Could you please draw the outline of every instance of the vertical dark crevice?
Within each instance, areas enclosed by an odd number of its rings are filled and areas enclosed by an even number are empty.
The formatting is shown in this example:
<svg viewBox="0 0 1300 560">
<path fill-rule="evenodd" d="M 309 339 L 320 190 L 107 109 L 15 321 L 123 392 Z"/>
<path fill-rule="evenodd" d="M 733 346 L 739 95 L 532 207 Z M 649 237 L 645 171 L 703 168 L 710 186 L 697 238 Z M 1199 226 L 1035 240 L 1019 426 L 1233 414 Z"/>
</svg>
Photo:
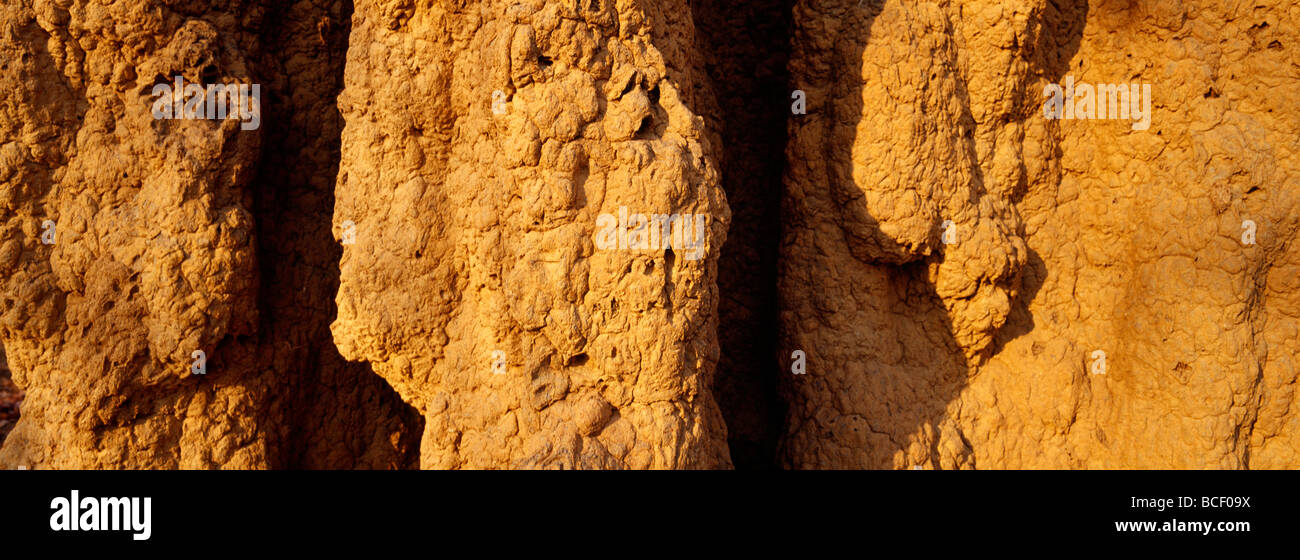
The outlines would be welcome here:
<svg viewBox="0 0 1300 560">
<path fill-rule="evenodd" d="M 16 386 L 12 379 L 3 347 L 0 347 L 0 446 L 4 443 L 5 438 L 17 422 L 20 415 L 20 405 L 23 399 L 24 392 Z"/>
<path fill-rule="evenodd" d="M 973 446 L 959 428 L 950 430 L 952 405 L 966 390 L 975 361 L 966 358 L 950 313 L 927 267 L 944 261 L 944 253 L 898 259 L 876 251 L 895 242 L 879 221 L 887 204 L 871 205 L 863 192 L 880 186 L 859 184 L 859 166 L 883 166 L 906 182 L 945 180 L 971 192 L 970 204 L 985 195 L 983 173 L 971 139 L 976 123 L 966 83 L 970 76 L 961 62 L 961 31 L 947 15 L 888 0 L 838 0 L 800 5 L 795 15 L 793 78 L 795 86 L 810 93 L 809 113 L 792 121 L 789 158 L 801 164 L 787 178 L 791 198 L 781 219 L 787 228 L 781 255 L 782 347 L 808 349 L 808 377 L 786 377 L 780 394 L 791 410 L 779 455 L 787 468 L 977 468 Z M 1071 60 L 1087 15 L 1087 0 L 1059 0 L 1047 4 L 1044 31 L 1028 54 L 1046 61 Z M 889 91 L 891 80 L 871 84 L 865 77 L 890 56 L 889 62 L 930 75 L 926 88 L 944 98 L 916 117 L 899 111 L 897 103 L 925 99 L 917 92 Z M 951 171 L 954 165 L 968 165 L 970 185 L 958 182 L 964 174 L 910 176 L 912 160 L 905 161 L 875 147 L 891 141 L 936 160 L 930 164 Z M 1026 307 L 1037 291 L 1027 287 L 1013 303 L 1012 322 L 1002 336 L 1020 336 L 1033 324 Z M 860 121 L 883 112 L 901 123 L 899 130 L 859 127 Z M 884 239 L 887 243 L 854 248 L 855 240 Z M 852 341 L 856 331 L 887 342 L 885 347 L 872 340 Z M 1028 265 L 1044 272 L 1043 264 L 1031 248 Z M 936 22 L 917 29 L 898 28 L 901 22 L 916 26 L 928 18 Z M 844 300 L 838 308 L 824 309 L 820 301 Z M 854 150 L 866 146 L 870 156 L 855 160 Z M 829 233 L 816 237 L 820 226 L 828 226 Z M 816 316 L 818 321 L 801 321 L 800 317 Z M 886 22 L 876 23 L 887 9 Z M 951 91 L 937 85 L 951 83 Z M 813 232 L 802 238 L 795 232 Z"/>
<path fill-rule="evenodd" d="M 255 195 L 262 274 L 261 296 L 263 349 L 262 364 L 290 376 L 282 399 L 290 411 L 283 463 L 284 468 L 416 468 L 423 419 L 365 363 L 347 362 L 337 351 L 329 328 L 337 313 L 335 300 L 342 249 L 333 234 L 334 191 L 339 166 L 343 120 L 335 101 L 343 86 L 353 7 L 351 0 L 303 0 L 273 6 L 265 32 L 267 67 L 275 69 L 271 92 L 264 100 L 264 126 L 263 157 Z M 286 65 L 293 58 L 310 60 L 309 64 Z"/>
<path fill-rule="evenodd" d="M 729 448 L 737 469 L 768 469 L 776 467 L 776 446 L 782 430 L 784 408 L 777 395 L 777 381 L 783 366 L 777 354 L 777 257 L 781 235 L 780 220 L 787 120 L 791 113 L 788 62 L 794 0 L 756 0 L 748 2 L 705 0 L 692 3 L 698 49 L 704 56 L 718 106 L 717 114 L 709 115 L 709 125 L 721 134 L 722 182 L 732 214 L 731 225 L 718 267 L 720 357 L 713 388 L 727 426 Z"/>
</svg>

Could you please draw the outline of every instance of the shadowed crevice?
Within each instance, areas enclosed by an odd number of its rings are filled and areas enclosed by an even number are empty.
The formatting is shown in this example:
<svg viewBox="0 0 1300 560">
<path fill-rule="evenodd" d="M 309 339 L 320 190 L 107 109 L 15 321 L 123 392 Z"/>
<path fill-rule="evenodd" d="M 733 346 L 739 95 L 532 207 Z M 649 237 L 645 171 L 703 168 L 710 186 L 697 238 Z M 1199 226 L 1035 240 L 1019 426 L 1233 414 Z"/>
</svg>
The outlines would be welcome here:
<svg viewBox="0 0 1300 560">
<path fill-rule="evenodd" d="M 335 318 L 341 248 L 333 233 L 334 189 L 339 166 L 343 121 L 335 100 L 342 89 L 353 7 L 351 0 L 305 0 L 286 5 L 275 5 L 267 19 L 268 64 L 280 67 L 273 92 L 264 101 L 265 142 L 256 198 L 256 209 L 263 281 L 261 293 L 263 352 L 259 362 L 292 375 L 281 398 L 292 405 L 282 467 L 331 469 L 416 468 L 424 420 L 365 363 L 349 363 L 337 352 L 329 326 Z M 296 57 L 309 63 L 287 64 Z"/>
<path fill-rule="evenodd" d="M 718 334 L 720 357 L 714 380 L 714 393 L 727 425 L 730 454 L 737 469 L 767 469 L 776 467 L 776 445 L 785 411 L 776 393 L 777 377 L 784 366 L 773 352 L 777 343 L 777 256 L 780 237 L 780 206 L 787 120 L 791 113 L 788 62 L 793 0 L 758 0 L 747 2 L 708 0 L 692 3 L 699 52 L 703 53 L 719 111 L 710 118 L 710 126 L 721 134 L 722 183 L 732 214 L 731 226 L 718 263 L 719 317 Z"/>
<path fill-rule="evenodd" d="M 966 387 L 971 365 L 964 360 L 953 319 L 926 268 L 944 264 L 943 253 L 926 256 L 902 252 L 885 244 L 894 238 L 882 229 L 880 216 L 889 216 L 890 206 L 905 203 L 908 192 L 890 193 L 871 208 L 861 191 L 878 186 L 857 184 L 857 178 L 906 173 L 905 167 L 863 173 L 862 165 L 894 165 L 895 161 L 870 150 L 892 139 L 859 124 L 915 92 L 887 91 L 862 79 L 892 65 L 927 70 L 930 84 L 953 83 L 952 100 L 949 126 L 926 127 L 927 138 L 910 139 L 909 150 L 924 149 L 927 142 L 944 141 L 972 164 L 969 184 L 952 185 L 988 197 L 972 135 L 976 125 L 958 48 L 929 48 L 934 37 L 893 28 L 906 18 L 877 22 L 883 11 L 906 12 L 915 6 L 878 0 L 825 0 L 799 2 L 792 65 L 796 87 L 809 91 L 809 115 L 792 119 L 789 158 L 805 167 L 791 172 L 783 215 L 785 234 L 781 257 L 781 344 L 784 353 L 796 348 L 808 352 L 808 375 L 783 377 L 781 393 L 790 409 L 780 455 L 783 465 L 795 468 L 936 468 L 975 467 L 973 450 L 947 413 Z M 1037 73 L 1055 76 L 1078 48 L 1088 8 L 1084 0 L 1062 0 L 1043 9 L 1041 43 L 1025 51 L 1031 69 L 1025 83 L 1036 83 Z M 1046 274 L 1042 260 L 1031 249 L 1024 287 L 1013 301 L 1010 317 L 995 341 L 994 353 L 1005 341 L 1034 328 L 1027 309 Z M 878 60 L 891 49 L 906 53 L 907 60 Z M 835 40 L 822 37 L 831 21 Z M 886 41 L 916 41 L 901 48 Z M 916 15 L 916 22 L 936 14 Z"/>
<path fill-rule="evenodd" d="M 13 383 L 3 349 L 0 346 L 0 445 L 2 445 L 6 437 L 18 420 L 20 415 L 20 406 L 25 393 Z"/>
</svg>

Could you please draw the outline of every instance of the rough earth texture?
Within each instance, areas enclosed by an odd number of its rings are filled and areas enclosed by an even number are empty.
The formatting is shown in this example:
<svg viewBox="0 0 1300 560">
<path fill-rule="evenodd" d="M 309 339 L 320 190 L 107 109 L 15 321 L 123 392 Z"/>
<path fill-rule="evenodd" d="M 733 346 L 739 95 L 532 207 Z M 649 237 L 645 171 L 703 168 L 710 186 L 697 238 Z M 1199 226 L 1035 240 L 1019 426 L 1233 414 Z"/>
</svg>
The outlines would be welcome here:
<svg viewBox="0 0 1300 560">
<path fill-rule="evenodd" d="M 409 434 L 420 419 L 364 367 L 344 362 L 327 339 L 338 250 L 328 229 L 340 123 L 332 102 L 340 85 L 344 34 L 327 22 L 347 22 L 343 2 L 231 2 L 222 8 L 68 1 L 8 2 L 0 9 L 0 274 L 0 334 L 18 385 L 28 390 L 21 419 L 0 452 L 0 466 L 39 468 L 161 468 L 403 467 L 414 464 L 416 442 Z M 151 113 L 151 87 L 179 75 L 193 83 L 262 83 L 267 89 L 260 129 L 242 131 L 237 120 L 156 120 Z M 207 374 L 191 375 L 194 350 L 207 354 Z M 40 241 L 46 219 L 56 223 L 53 245 Z"/>
<path fill-rule="evenodd" d="M 0 5 L 0 332 L 14 387 L 0 377 L 1 468 L 1300 468 L 1300 135 L 1300 109 L 1289 93 L 1300 85 L 1300 8 L 1282 0 L 1248 2 L 1113 0 L 481 0 L 238 0 L 211 7 L 160 1 L 16 0 Z M 262 84 L 262 126 L 242 131 L 238 121 L 154 120 L 150 88 L 173 80 Z M 1047 120 L 1043 88 L 1069 80 L 1092 84 L 1152 84 L 1151 129 L 1134 131 L 1129 120 Z M 605 221 L 627 214 L 704 216 L 700 247 L 608 248 Z M 191 374 L 194 350 L 206 352 L 207 373 Z M 806 352 L 806 374 L 792 371 L 793 352 Z"/>
<path fill-rule="evenodd" d="M 1295 468 L 1300 462 L 1296 385 L 1300 263 L 1297 136 L 1300 108 L 1284 92 L 1300 83 L 1298 9 L 1290 3 L 1019 1 L 908 2 L 800 1 L 790 65 L 794 86 L 809 93 L 808 115 L 791 118 L 782 254 L 782 350 L 808 353 L 809 374 L 786 377 L 782 391 L 790 405 L 781 459 L 789 467 L 860 468 Z M 1151 130 L 1132 131 L 1129 121 L 1048 120 L 1043 116 L 1044 86 L 1067 78 L 1090 83 L 1150 83 L 1154 98 Z M 1257 244 L 1242 243 L 1244 219 L 1258 224 Z M 944 221 L 955 222 L 956 242 L 943 244 Z M 1096 351 L 1105 352 L 1106 369 L 1094 369 Z"/>
<path fill-rule="evenodd" d="M 718 355 L 716 265 L 730 219 L 711 137 L 699 111 L 712 103 L 686 2 L 536 2 L 420 3 L 358 1 L 340 109 L 346 122 L 334 222 L 355 224 L 355 239 L 343 253 L 334 338 L 345 358 L 366 361 L 425 417 L 421 467 L 712 468 L 730 466 L 723 421 L 710 390 Z M 619 215 L 624 206 L 631 213 L 704 215 L 706 231 L 699 250 L 603 250 L 594 245 L 599 214 Z"/>
<path fill-rule="evenodd" d="M 10 371 L 4 357 L 2 348 L 0 348 L 0 444 L 2 444 L 20 416 L 20 406 L 23 399 L 24 393 L 13 384 Z"/>
</svg>

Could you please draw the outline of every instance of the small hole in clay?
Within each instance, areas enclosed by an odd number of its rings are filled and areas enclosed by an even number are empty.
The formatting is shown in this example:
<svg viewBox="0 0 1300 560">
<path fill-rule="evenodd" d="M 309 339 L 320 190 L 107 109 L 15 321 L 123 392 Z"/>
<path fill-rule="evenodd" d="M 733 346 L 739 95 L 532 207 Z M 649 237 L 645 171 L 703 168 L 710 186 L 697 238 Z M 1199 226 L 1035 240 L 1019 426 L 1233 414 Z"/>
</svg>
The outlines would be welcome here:
<svg viewBox="0 0 1300 560">
<path fill-rule="evenodd" d="M 646 116 L 642 121 L 640 126 L 633 137 L 639 140 L 650 139 L 653 132 L 653 118 L 650 116 Z"/>
</svg>

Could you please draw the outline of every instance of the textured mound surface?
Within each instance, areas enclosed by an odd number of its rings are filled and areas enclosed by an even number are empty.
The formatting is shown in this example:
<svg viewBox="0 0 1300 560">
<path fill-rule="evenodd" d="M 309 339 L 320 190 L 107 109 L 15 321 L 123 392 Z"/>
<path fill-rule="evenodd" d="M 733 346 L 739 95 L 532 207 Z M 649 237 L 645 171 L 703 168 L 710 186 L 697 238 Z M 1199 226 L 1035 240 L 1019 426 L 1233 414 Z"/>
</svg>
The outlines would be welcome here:
<svg viewBox="0 0 1300 560">
<path fill-rule="evenodd" d="M 1295 394 L 1300 256 L 1297 250 L 1297 106 L 1273 88 L 1298 84 L 1296 9 L 1283 1 L 1227 8 L 1216 2 L 859 2 L 844 0 L 799 3 L 791 66 L 794 86 L 808 91 L 809 114 L 791 121 L 782 257 L 782 326 L 785 351 L 806 350 L 809 372 L 782 385 L 791 407 L 782 460 L 794 467 L 1023 467 L 1278 468 L 1300 465 Z M 1152 83 L 1152 127 L 1138 132 L 1129 120 L 1048 120 L 1044 116 L 1045 87 L 1071 79 L 1086 84 Z M 1254 245 L 1242 242 L 1247 219 L 1258 229 Z"/>
<path fill-rule="evenodd" d="M 0 278 L 0 334 L 18 385 L 28 390 L 20 421 L 0 452 L 0 465 L 38 468 L 269 467 L 395 467 L 412 464 L 415 441 L 402 435 L 417 419 L 366 368 L 344 363 L 327 340 L 333 284 L 324 272 L 336 266 L 338 252 L 328 228 L 339 124 L 333 105 L 341 69 L 340 36 L 323 35 L 315 20 L 345 17 L 339 3 L 303 2 L 270 10 L 255 2 L 233 3 L 223 10 L 171 9 L 134 3 L 38 2 L 3 6 L 0 83 Z M 260 128 L 245 131 L 239 120 L 154 119 L 152 87 L 179 76 L 187 83 L 258 83 L 270 90 Z M 206 373 L 192 374 L 196 350 L 204 353 Z"/>
<path fill-rule="evenodd" d="M 686 3 L 534 2 L 398 7 L 391 3 L 359 2 L 340 107 L 346 121 L 334 221 L 356 229 L 343 255 L 334 338 L 346 358 L 366 361 L 425 416 L 420 465 L 427 468 L 482 467 L 676 468 L 729 466 L 723 422 L 709 391 L 716 360 L 716 261 L 730 220 L 710 142 L 699 110 L 705 91 Z M 606 250 L 597 246 L 600 214 L 703 215 L 699 249 Z"/>
<path fill-rule="evenodd" d="M 1300 109 L 1289 93 L 1300 84 L 1300 10 L 1288 2 L 1077 0 L 483 0 L 234 0 L 214 8 L 155 1 L 19 0 L 0 5 L 0 337 L 13 379 L 0 381 L 0 468 L 1300 468 L 1300 135 Z M 158 91 L 177 84 L 258 86 L 256 119 L 159 116 Z"/>
</svg>

